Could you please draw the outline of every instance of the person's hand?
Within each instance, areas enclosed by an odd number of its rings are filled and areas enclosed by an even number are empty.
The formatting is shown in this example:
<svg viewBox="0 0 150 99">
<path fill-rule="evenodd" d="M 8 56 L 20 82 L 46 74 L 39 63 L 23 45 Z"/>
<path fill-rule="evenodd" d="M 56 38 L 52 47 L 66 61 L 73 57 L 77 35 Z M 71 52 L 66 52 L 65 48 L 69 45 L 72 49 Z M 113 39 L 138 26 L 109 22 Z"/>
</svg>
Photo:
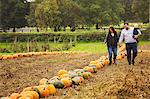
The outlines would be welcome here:
<svg viewBox="0 0 150 99">
<path fill-rule="evenodd" d="M 138 37 L 138 35 L 134 35 L 134 38 L 137 39 Z"/>
</svg>

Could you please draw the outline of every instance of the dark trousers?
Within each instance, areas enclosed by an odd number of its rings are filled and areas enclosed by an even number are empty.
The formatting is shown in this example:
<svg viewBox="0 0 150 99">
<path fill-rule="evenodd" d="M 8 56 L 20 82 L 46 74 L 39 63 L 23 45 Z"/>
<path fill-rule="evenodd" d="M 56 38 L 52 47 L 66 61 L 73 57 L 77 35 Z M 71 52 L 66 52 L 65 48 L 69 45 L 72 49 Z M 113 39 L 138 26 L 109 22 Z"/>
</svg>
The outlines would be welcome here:
<svg viewBox="0 0 150 99">
<path fill-rule="evenodd" d="M 117 47 L 113 46 L 108 46 L 109 59 L 111 65 L 112 61 L 112 52 L 114 56 L 113 58 L 115 63 L 115 61 L 117 56 Z"/>
<path fill-rule="evenodd" d="M 126 43 L 126 46 L 127 58 L 129 65 L 131 65 L 131 61 L 134 66 L 134 61 L 137 55 L 137 43 Z M 133 58 L 131 60 L 131 51 L 133 51 Z"/>
</svg>

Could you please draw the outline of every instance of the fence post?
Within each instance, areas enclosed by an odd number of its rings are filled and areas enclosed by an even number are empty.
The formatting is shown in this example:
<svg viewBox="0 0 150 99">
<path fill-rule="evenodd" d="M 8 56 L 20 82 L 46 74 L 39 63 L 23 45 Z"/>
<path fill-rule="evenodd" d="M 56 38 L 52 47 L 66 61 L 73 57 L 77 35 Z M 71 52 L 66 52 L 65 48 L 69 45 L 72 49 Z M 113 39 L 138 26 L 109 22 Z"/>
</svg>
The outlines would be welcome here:
<svg viewBox="0 0 150 99">
<path fill-rule="evenodd" d="M 30 45 L 29 38 L 27 38 L 27 50 L 29 53 L 30 49 Z"/>
</svg>

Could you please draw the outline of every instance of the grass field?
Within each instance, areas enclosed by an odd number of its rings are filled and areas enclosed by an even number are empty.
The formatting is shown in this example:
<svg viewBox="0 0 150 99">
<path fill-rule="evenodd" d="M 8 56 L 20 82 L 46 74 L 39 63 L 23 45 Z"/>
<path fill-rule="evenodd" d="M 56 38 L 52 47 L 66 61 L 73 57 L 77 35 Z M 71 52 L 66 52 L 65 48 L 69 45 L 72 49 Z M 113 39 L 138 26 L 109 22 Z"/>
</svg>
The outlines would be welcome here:
<svg viewBox="0 0 150 99">
<path fill-rule="evenodd" d="M 100 53 L 104 53 L 108 50 L 107 49 L 106 45 L 102 42 L 90 42 L 88 43 L 84 42 L 80 42 L 82 43 L 77 43 L 75 47 L 72 48 L 68 51 L 78 51 L 87 52 Z"/>
<path fill-rule="evenodd" d="M 107 48 L 106 44 L 105 44 L 102 42 L 78 42 L 80 43 L 76 43 L 76 46 L 71 48 L 72 49 L 67 50 L 70 51 L 79 51 L 84 52 L 99 53 L 103 53 L 107 52 Z M 61 43 L 57 43 L 53 44 L 55 43 L 50 43 L 51 47 L 56 48 L 62 47 L 64 45 Z M 11 47 L 10 44 L 6 43 L 0 43 L 0 48 L 7 48 Z M 145 45 L 150 46 L 150 41 L 140 41 L 138 45 L 141 46 L 141 45 Z M 11 53 L 0 53 L 0 55 L 5 54 L 13 54 Z M 43 43 L 40 43 L 41 46 Z"/>
</svg>

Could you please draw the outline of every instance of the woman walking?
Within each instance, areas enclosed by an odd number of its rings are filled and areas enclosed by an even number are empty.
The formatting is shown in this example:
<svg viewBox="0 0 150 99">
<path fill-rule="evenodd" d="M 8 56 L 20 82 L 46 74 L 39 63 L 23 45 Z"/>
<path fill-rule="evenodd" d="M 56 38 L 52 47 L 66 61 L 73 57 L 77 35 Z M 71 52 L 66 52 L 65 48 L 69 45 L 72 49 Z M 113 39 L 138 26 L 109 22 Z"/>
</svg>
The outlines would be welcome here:
<svg viewBox="0 0 150 99">
<path fill-rule="evenodd" d="M 113 27 L 110 27 L 109 30 L 107 37 L 106 35 L 106 39 L 105 43 L 107 43 L 107 47 L 109 55 L 109 61 L 110 61 L 109 65 L 113 64 L 112 63 L 112 52 L 113 54 L 113 60 L 114 64 L 116 64 L 117 50 L 117 45 L 119 38 L 117 34 L 117 33 Z"/>
</svg>

